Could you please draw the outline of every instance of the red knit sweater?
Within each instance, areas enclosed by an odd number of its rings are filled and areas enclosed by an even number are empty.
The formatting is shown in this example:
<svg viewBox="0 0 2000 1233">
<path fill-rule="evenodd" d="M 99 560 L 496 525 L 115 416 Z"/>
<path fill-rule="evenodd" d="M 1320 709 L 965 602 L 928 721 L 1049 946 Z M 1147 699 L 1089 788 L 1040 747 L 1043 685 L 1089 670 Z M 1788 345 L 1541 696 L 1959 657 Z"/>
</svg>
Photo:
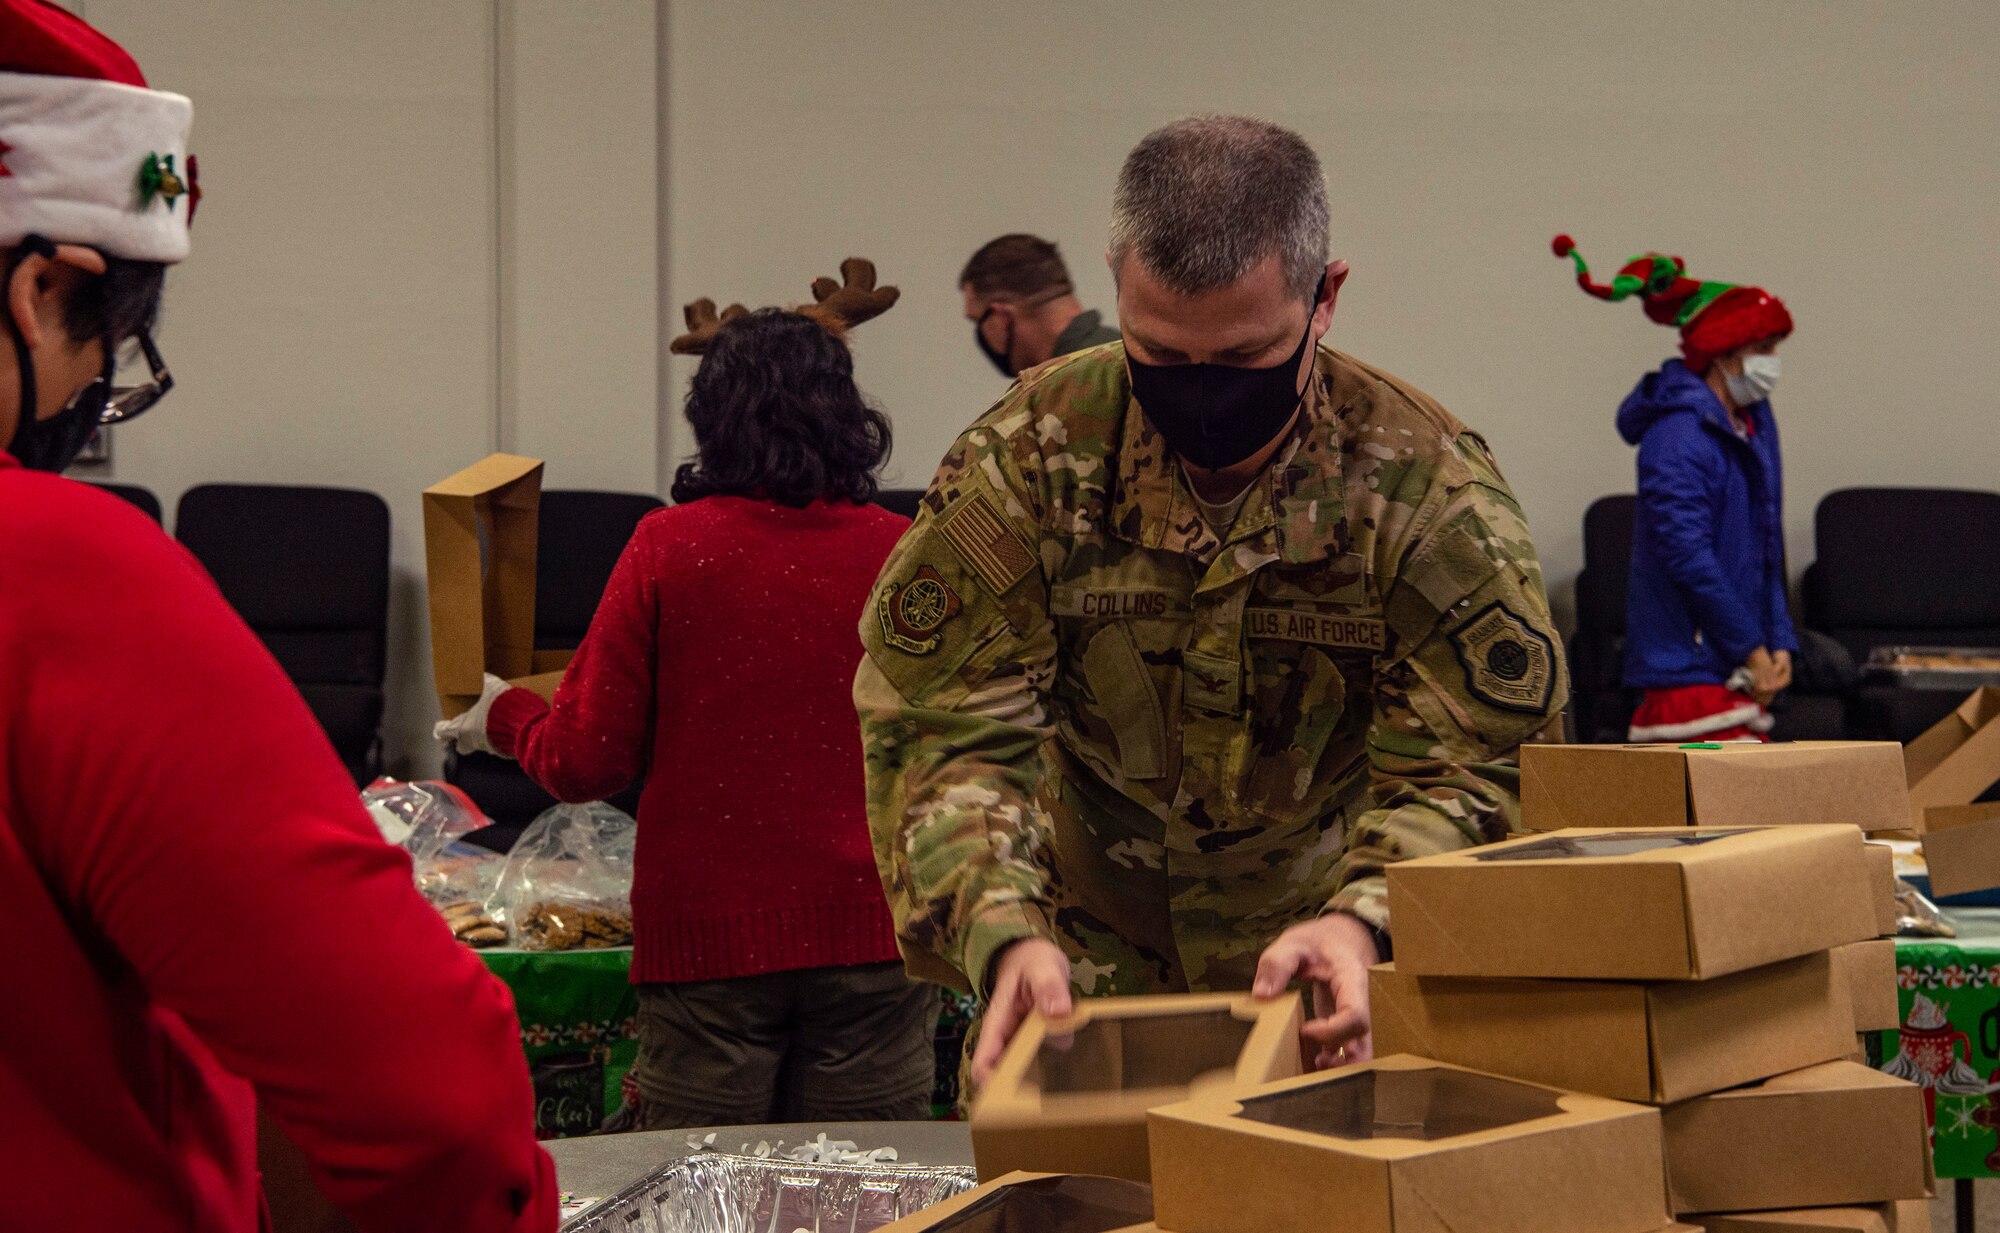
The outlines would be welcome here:
<svg viewBox="0 0 2000 1233">
<path fill-rule="evenodd" d="M 76 482 L 24 471 L 0 453 L 0 889 L 6 953 L 0 1016 L 0 1230 L 63 1228 L 249 1233 L 260 1228 L 255 1113 L 259 1105 L 304 1153 L 323 1192 L 363 1230 L 553 1231 L 557 1221 L 553 1166 L 533 1141 L 531 1091 L 508 990 L 456 941 L 415 889 L 408 856 L 382 841 L 324 735 L 274 660 L 225 603 L 199 565 L 131 506 Z"/>
<path fill-rule="evenodd" d="M 524 689 L 496 698 L 487 718 L 491 743 L 560 800 L 596 801 L 626 786 L 644 769 L 633 889 L 635 982 L 681 982 L 893 960 L 898 954 L 868 835 L 862 755 L 850 687 L 862 653 L 856 627 L 880 567 L 909 522 L 879 507 L 823 502 L 802 510 L 764 501 L 713 496 L 646 516 L 621 558 L 552 707 Z"/>
</svg>

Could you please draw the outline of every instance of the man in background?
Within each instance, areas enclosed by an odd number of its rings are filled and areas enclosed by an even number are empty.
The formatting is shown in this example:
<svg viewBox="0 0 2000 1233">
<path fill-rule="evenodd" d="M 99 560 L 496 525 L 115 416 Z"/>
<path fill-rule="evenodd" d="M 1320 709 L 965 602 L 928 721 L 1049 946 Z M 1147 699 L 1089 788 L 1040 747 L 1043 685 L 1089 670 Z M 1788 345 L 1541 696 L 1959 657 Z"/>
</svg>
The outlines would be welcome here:
<svg viewBox="0 0 2000 1233">
<path fill-rule="evenodd" d="M 975 251 L 958 278 L 964 296 L 966 318 L 974 323 L 976 344 L 1000 372 L 1009 379 L 1048 360 L 1119 339 L 1119 330 L 1105 323 L 1099 311 L 1083 309 L 1056 244 L 1035 236 L 1017 233 L 1000 236 Z"/>
</svg>

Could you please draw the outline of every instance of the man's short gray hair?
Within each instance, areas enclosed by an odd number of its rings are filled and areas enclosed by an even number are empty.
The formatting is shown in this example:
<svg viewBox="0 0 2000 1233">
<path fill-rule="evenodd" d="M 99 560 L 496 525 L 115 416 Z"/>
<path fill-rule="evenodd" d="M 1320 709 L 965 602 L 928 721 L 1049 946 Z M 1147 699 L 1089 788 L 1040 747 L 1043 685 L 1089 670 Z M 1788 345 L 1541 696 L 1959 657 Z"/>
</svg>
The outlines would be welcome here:
<svg viewBox="0 0 2000 1233">
<path fill-rule="evenodd" d="M 1167 287 L 1182 295 L 1197 295 L 1230 285 L 1274 253 L 1280 259 L 1289 290 L 1303 299 L 1311 296 L 1329 260 L 1329 211 L 1325 178 L 1317 155 L 1297 133 L 1265 121 L 1237 116 L 1194 116 L 1152 131 L 1132 151 L 1121 170 L 1114 197 L 1110 245 L 1114 274 L 1130 254 Z"/>
</svg>

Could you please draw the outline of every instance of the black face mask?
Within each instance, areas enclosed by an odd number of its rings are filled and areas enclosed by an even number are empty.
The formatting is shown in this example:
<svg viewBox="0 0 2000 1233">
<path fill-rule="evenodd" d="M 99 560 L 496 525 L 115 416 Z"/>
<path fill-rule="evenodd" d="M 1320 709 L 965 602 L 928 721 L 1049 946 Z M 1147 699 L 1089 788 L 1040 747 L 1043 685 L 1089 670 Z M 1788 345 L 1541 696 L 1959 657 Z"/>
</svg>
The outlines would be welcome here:
<svg viewBox="0 0 2000 1233">
<path fill-rule="evenodd" d="M 975 341 L 980 350 L 1003 376 L 1011 380 L 1019 374 L 1011 359 L 1015 338 L 1014 334 L 1015 326 L 1014 318 L 1010 315 L 1007 319 L 1006 342 L 1004 348 L 996 349 L 988 343 L 983 332 L 984 323 L 995 311 L 990 305 L 975 324 Z"/>
<path fill-rule="evenodd" d="M 22 367 L 21 389 L 24 396 L 22 415 L 7 451 L 25 468 L 56 473 L 64 471 L 75 459 L 98 429 L 111 389 L 112 372 L 108 363 L 102 376 L 79 393 L 66 408 L 50 418 L 35 420 L 29 414 L 35 389 L 31 358 L 17 340 L 17 351 Z"/>
<path fill-rule="evenodd" d="M 7 450 L 24 468 L 59 473 L 71 464 L 97 428 L 110 395 L 114 365 L 111 346 L 106 345 L 105 369 L 100 379 L 85 388 L 65 409 L 46 419 L 37 419 L 38 386 L 32 354 L 10 310 L 5 315 L 16 350 L 20 407 L 16 429 Z M 12 266 L 8 270 L 4 285 L 9 289 L 22 261 L 30 254 L 53 256 L 53 246 L 32 236 L 24 240 Z"/>
<path fill-rule="evenodd" d="M 1204 363 L 1165 365 L 1143 363 L 1127 353 L 1132 389 L 1146 418 L 1181 459 L 1206 471 L 1225 468 L 1250 458 L 1279 435 L 1304 399 L 1296 375 L 1311 338 L 1311 313 L 1297 347 L 1287 359 L 1271 367 L 1248 368 Z"/>
</svg>

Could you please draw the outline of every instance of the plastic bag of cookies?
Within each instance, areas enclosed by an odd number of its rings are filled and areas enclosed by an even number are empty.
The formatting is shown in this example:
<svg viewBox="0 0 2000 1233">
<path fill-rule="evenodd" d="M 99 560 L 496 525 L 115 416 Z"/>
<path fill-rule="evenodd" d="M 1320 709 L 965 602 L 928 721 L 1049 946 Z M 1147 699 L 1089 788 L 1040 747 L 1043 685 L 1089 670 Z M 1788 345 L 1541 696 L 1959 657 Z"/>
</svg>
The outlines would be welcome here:
<svg viewBox="0 0 2000 1233">
<path fill-rule="evenodd" d="M 527 949 L 552 950 L 622 946 L 632 942 L 630 898 L 635 827 L 633 818 L 604 803 L 559 805 L 543 813 L 526 830 L 506 858 L 494 890 L 485 902 L 485 915 L 508 929 L 514 945 Z"/>
</svg>

